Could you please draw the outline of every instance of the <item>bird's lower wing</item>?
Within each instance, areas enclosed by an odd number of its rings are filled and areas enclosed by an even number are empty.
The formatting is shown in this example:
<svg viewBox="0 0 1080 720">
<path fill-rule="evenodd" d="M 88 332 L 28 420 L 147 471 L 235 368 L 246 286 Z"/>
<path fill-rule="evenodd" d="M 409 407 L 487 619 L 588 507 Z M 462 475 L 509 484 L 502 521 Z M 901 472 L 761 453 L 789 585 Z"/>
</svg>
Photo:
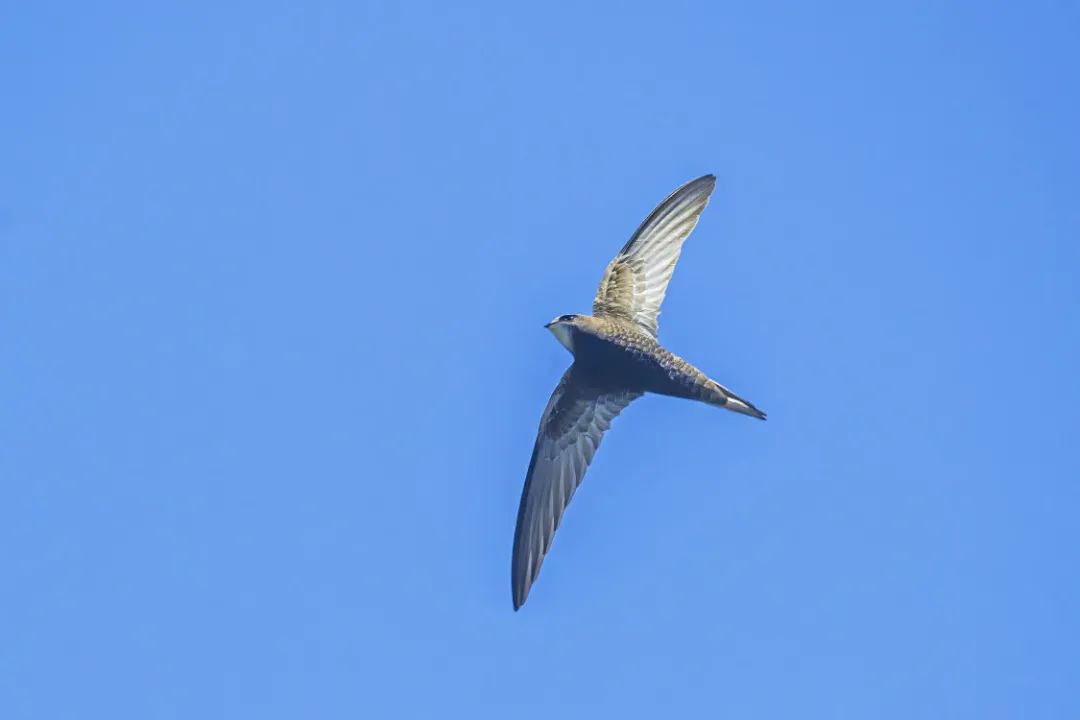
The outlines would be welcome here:
<svg viewBox="0 0 1080 720">
<path fill-rule="evenodd" d="M 573 365 L 565 373 L 550 399 L 541 420 L 520 503 L 513 548 L 512 573 L 513 602 L 515 610 L 523 604 L 537 576 L 563 514 L 613 419 L 641 393 L 622 390 L 617 391 L 603 390 L 591 385 Z"/>
</svg>

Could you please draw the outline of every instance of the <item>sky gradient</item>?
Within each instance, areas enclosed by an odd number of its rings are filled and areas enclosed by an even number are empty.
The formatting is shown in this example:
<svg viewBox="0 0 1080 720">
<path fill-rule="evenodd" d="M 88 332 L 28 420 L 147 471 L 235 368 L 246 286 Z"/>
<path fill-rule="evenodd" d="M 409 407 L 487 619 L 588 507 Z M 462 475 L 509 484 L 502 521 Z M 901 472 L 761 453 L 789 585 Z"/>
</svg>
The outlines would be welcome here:
<svg viewBox="0 0 1080 720">
<path fill-rule="evenodd" d="M 1080 716 L 1079 454 L 1080 275 L 1080 8 L 1074 3 L 577 4 L 449 3 L 42 3 L 11 3 L 0 14 L 0 328 L 0 713 L 4 718 L 609 717 L 1056 719 Z M 652 207 L 680 183 L 711 171 L 717 191 L 685 248 L 661 316 L 661 341 L 770 414 L 765 424 L 698 404 L 647 396 L 614 421 L 522 612 L 511 611 L 510 550 L 517 504 L 540 413 L 570 357 L 541 326 L 557 314 L 588 311 L 602 269 Z"/>
</svg>

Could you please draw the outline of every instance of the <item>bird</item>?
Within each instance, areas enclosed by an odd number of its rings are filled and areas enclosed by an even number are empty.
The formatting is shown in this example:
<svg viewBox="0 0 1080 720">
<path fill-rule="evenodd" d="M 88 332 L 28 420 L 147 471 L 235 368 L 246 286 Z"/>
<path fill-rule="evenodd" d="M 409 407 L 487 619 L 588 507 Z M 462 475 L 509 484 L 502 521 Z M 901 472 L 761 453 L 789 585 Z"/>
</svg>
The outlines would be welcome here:
<svg viewBox="0 0 1080 720">
<path fill-rule="evenodd" d="M 513 542 L 511 579 L 513 607 L 516 612 L 525 603 L 566 509 L 614 418 L 637 398 L 650 393 L 694 400 L 763 420 L 766 414 L 660 344 L 657 320 L 664 297 L 685 240 L 691 234 L 714 189 L 717 179 L 711 174 L 691 180 L 674 191 L 648 215 L 604 271 L 590 314 L 563 314 L 544 325 L 573 356 L 573 362 L 560 379 L 543 412 L 521 496 Z"/>
</svg>

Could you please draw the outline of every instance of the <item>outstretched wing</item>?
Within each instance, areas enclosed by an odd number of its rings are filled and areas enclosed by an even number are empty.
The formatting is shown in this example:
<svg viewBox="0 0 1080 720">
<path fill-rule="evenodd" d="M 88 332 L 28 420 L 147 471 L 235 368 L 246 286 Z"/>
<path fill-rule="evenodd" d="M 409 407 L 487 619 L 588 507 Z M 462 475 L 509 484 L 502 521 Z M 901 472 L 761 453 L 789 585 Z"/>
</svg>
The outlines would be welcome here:
<svg viewBox="0 0 1080 720">
<path fill-rule="evenodd" d="M 715 176 L 707 175 L 691 181 L 677 189 L 649 215 L 606 269 L 593 305 L 593 315 L 618 317 L 632 321 L 655 338 L 657 334 L 657 318 L 671 277 L 685 240 L 693 230 L 715 186 Z"/>
<path fill-rule="evenodd" d="M 614 417 L 642 393 L 622 390 L 612 392 L 601 390 L 590 385 L 572 365 L 565 373 L 550 399 L 541 420 L 520 503 L 513 548 L 512 575 L 513 609 L 521 608 L 537 575 L 563 514 Z"/>
</svg>

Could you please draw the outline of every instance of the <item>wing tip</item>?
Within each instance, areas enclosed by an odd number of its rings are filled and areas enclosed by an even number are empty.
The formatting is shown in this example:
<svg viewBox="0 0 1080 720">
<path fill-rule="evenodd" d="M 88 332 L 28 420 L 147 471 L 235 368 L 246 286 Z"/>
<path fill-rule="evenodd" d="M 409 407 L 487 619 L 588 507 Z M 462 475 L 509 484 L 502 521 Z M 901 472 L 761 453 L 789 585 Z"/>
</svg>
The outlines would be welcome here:
<svg viewBox="0 0 1080 720">
<path fill-rule="evenodd" d="M 692 180 L 685 184 L 687 187 L 697 185 L 708 186 L 710 194 L 715 185 L 717 180 L 715 175 L 711 173 L 708 173 Z"/>
<path fill-rule="evenodd" d="M 700 204 L 700 209 L 696 210 L 699 214 L 708 203 L 716 185 L 716 176 L 710 173 L 688 181 L 675 190 L 657 209 L 674 204 L 690 203 L 695 205 Z"/>
<path fill-rule="evenodd" d="M 528 596 L 531 585 L 531 583 L 519 588 L 516 583 L 512 588 L 512 603 L 514 612 L 519 611 L 523 606 Z"/>
</svg>

